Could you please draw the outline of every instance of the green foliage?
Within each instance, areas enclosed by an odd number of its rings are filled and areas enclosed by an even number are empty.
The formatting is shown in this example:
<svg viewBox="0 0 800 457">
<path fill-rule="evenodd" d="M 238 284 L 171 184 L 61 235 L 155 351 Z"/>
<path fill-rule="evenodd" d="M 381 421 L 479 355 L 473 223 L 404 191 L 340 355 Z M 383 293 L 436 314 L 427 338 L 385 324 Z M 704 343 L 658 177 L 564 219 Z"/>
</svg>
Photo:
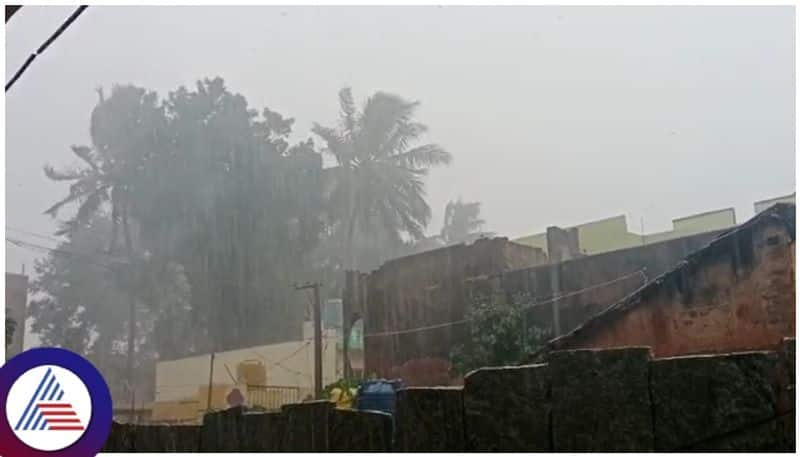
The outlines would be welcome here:
<svg viewBox="0 0 800 457">
<path fill-rule="evenodd" d="M 424 177 L 430 167 L 450 163 L 450 154 L 434 144 L 412 145 L 427 128 L 411 119 L 418 104 L 380 91 L 368 99 L 359 112 L 348 89 L 340 92 L 341 120 L 337 130 L 315 125 L 313 132 L 323 140 L 336 165 L 323 170 L 322 156 L 311 139 L 290 144 L 294 121 L 270 109 L 253 110 L 242 95 L 229 90 L 221 78 L 199 80 L 194 87 L 180 87 L 161 98 L 154 92 L 130 85 L 113 87 L 109 96 L 98 90 L 98 102 L 91 115 L 89 144 L 72 146 L 71 153 L 79 165 L 71 168 L 44 167 L 48 179 L 69 184 L 67 194 L 45 211 L 59 218 L 68 207 L 76 209 L 62 223 L 57 234 L 64 237 L 58 249 L 37 264 L 30 311 L 43 344 L 69 348 L 92 359 L 113 386 L 123 385 L 129 304 L 135 302 L 137 340 L 134 345 L 139 379 L 146 380 L 155 360 L 300 338 L 306 298 L 292 287 L 294 283 L 321 277 L 330 284 L 336 284 L 345 265 L 374 266 L 402 252 L 407 239 L 420 239 L 431 215 L 424 193 Z"/>
<path fill-rule="evenodd" d="M 436 144 L 413 145 L 428 128 L 412 119 L 419 104 L 388 93 L 378 92 L 368 98 L 360 111 L 356 107 L 350 88 L 344 88 L 339 93 L 341 114 L 338 129 L 315 124 L 312 131 L 325 142 L 327 152 L 337 164 L 325 170 L 325 186 L 326 210 L 330 226 L 326 242 L 338 247 L 337 263 L 345 268 L 365 270 L 376 267 L 385 260 L 401 253 L 406 239 L 418 240 L 424 237 L 424 230 L 430 219 L 430 209 L 425 199 L 424 178 L 431 167 L 450 164 L 451 154 Z"/>
<path fill-rule="evenodd" d="M 460 200 L 448 202 L 445 211 L 444 222 L 440 237 L 446 245 L 462 243 L 470 243 L 482 236 L 491 236 L 491 233 L 481 231 L 481 230 L 486 221 L 480 218 L 481 202 L 463 202 Z"/>
<path fill-rule="evenodd" d="M 188 315 L 182 318 L 195 331 L 191 338 L 172 331 L 160 321 L 153 329 L 162 335 L 159 353 L 170 356 L 185 355 L 195 350 L 226 349 L 298 337 L 303 308 L 290 284 L 310 276 L 309 253 L 316 245 L 322 225 L 321 157 L 310 140 L 291 146 L 286 141 L 294 121 L 266 108 L 261 116 L 249 108 L 243 96 L 230 92 L 219 78 L 198 82 L 193 91 L 181 86 L 161 102 L 155 93 L 131 86 L 115 86 L 109 98 L 102 96 L 92 114 L 91 129 L 92 145 L 72 148 L 85 166 L 61 172 L 46 166 L 48 178 L 71 182 L 69 194 L 46 211 L 54 216 L 70 202 L 79 205 L 75 216 L 68 220 L 62 233 L 71 234 L 86 226 L 93 215 L 109 211 L 112 225 L 106 234 L 97 234 L 109 243 L 108 253 L 115 253 L 118 226 L 122 227 L 127 264 L 138 279 L 133 285 L 125 274 L 118 276 L 117 292 L 132 294 L 150 310 L 176 316 L 176 306 Z M 156 279 L 179 268 L 183 288 L 192 290 L 190 301 L 164 303 L 156 299 L 153 291 L 160 287 Z"/>
<path fill-rule="evenodd" d="M 451 201 L 446 205 L 443 225 L 439 235 L 432 236 L 409 242 L 407 248 L 409 254 L 418 253 L 460 243 L 470 244 L 482 237 L 492 237 L 494 233 L 480 231 L 485 223 L 480 217 L 480 202 L 462 202 L 460 198 L 456 201 Z"/>
<path fill-rule="evenodd" d="M 469 339 L 466 343 L 455 346 L 451 353 L 451 362 L 455 371 L 461 375 L 478 368 L 488 366 L 514 365 L 519 363 L 529 354 L 535 351 L 551 337 L 552 333 L 550 326 L 540 326 L 531 320 L 528 296 L 518 295 L 509 300 L 503 296 L 486 294 L 475 298 L 468 313 Z"/>
<path fill-rule="evenodd" d="M 5 345 L 6 347 L 10 346 L 13 341 L 15 329 L 17 324 L 15 320 L 9 317 L 5 317 Z M 6 314 L 8 315 L 9 310 L 6 310 Z"/>
</svg>

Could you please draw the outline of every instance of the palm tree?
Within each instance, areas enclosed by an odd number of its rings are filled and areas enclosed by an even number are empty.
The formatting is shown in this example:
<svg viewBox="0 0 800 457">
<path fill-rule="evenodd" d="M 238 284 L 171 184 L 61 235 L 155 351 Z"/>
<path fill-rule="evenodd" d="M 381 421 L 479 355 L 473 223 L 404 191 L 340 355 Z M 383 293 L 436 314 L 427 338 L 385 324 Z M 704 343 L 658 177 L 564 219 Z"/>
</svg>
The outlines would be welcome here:
<svg viewBox="0 0 800 457">
<path fill-rule="evenodd" d="M 446 245 L 473 241 L 482 236 L 490 236 L 491 233 L 480 231 L 486 221 L 480 218 L 480 202 L 462 202 L 460 198 L 458 201 L 452 201 L 448 203 L 445 210 L 444 223 L 441 233 L 441 238 Z"/>
<path fill-rule="evenodd" d="M 118 229 L 122 227 L 127 256 L 129 296 L 128 349 L 128 386 L 133 397 L 133 378 L 135 342 L 136 300 L 134 291 L 133 268 L 135 264 L 130 222 L 137 178 L 153 160 L 166 122 L 156 94 L 133 86 L 113 86 L 111 98 L 105 99 L 102 89 L 98 89 L 99 102 L 92 112 L 90 124 L 90 134 L 92 146 L 71 146 L 72 152 L 85 163 L 85 167 L 60 170 L 46 164 L 44 171 L 47 177 L 53 180 L 71 182 L 68 195 L 44 212 L 54 218 L 66 204 L 77 203 L 78 209 L 74 217 L 67 221 L 58 234 L 72 233 L 89 224 L 93 216 L 107 206 L 111 209 L 112 226 L 108 253 L 112 254 L 117 243 Z"/>
<path fill-rule="evenodd" d="M 346 267 L 352 269 L 356 267 L 354 241 L 356 233 L 366 236 L 381 231 L 384 236 L 376 235 L 383 243 L 386 238 L 400 240 L 405 236 L 414 239 L 422 238 L 430 217 L 430 209 L 425 199 L 424 179 L 430 167 L 450 163 L 452 155 L 436 144 L 426 144 L 410 147 L 427 130 L 426 126 L 411 119 L 420 102 L 409 102 L 395 95 L 379 92 L 368 98 L 361 111 L 357 112 L 350 88 L 344 88 L 339 93 L 341 113 L 339 128 L 324 127 L 315 123 L 312 131 L 325 141 L 328 152 L 337 164 L 325 170 L 329 215 L 345 233 Z"/>
<path fill-rule="evenodd" d="M 54 217 L 66 204 L 79 203 L 78 212 L 56 234 L 66 234 L 88 224 L 92 217 L 106 205 L 110 205 L 113 225 L 108 252 L 113 253 L 120 225 L 123 230 L 127 254 L 131 255 L 133 251 L 130 230 L 130 220 L 133 190 L 137 174 L 143 170 L 152 157 L 164 121 L 161 108 L 157 106 L 157 94 L 132 86 L 115 86 L 112 90 L 112 96 L 106 100 L 101 89 L 98 89 L 99 102 L 92 112 L 90 130 L 92 146 L 71 146 L 72 152 L 88 166 L 82 168 L 58 170 L 48 164 L 44 168 L 45 175 L 51 180 L 72 182 L 67 196 L 47 209 L 44 213 Z"/>
</svg>

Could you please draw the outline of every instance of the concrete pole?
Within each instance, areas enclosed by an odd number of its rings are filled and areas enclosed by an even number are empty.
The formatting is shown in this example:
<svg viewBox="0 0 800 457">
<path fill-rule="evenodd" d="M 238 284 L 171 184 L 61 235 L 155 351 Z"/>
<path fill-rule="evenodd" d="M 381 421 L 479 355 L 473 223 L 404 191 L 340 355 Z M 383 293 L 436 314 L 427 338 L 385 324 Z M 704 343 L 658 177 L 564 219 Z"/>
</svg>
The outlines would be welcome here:
<svg viewBox="0 0 800 457">
<path fill-rule="evenodd" d="M 213 380 L 214 367 L 215 357 L 215 352 L 212 351 L 210 358 L 210 365 L 208 386 L 207 401 L 207 406 L 206 410 L 208 413 L 211 409 L 212 396 Z"/>
<path fill-rule="evenodd" d="M 313 303 L 314 335 L 314 379 L 315 399 L 322 399 L 322 334 L 320 288 L 321 284 L 317 282 L 313 283 L 308 283 L 301 285 L 295 285 L 295 290 L 313 289 Z"/>
<path fill-rule="evenodd" d="M 553 328 L 554 338 L 561 335 L 560 316 L 559 297 L 561 293 L 560 268 L 560 263 L 553 263 L 550 270 L 551 288 L 553 299 L 552 304 Z"/>
<path fill-rule="evenodd" d="M 315 393 L 315 399 L 322 399 L 322 392 L 323 388 L 322 383 L 322 333 L 321 310 L 319 283 L 313 283 L 314 297 L 314 371 Z"/>
</svg>

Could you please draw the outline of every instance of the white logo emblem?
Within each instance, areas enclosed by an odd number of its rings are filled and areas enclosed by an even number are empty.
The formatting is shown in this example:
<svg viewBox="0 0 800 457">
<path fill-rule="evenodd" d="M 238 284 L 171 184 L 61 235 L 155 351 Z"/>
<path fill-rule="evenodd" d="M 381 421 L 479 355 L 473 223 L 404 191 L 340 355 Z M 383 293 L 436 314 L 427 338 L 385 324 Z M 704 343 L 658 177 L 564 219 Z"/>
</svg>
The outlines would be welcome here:
<svg viewBox="0 0 800 457">
<path fill-rule="evenodd" d="M 29 370 L 17 379 L 10 389 L 6 402 L 5 409 L 6 418 L 14 434 L 29 447 L 44 451 L 56 451 L 66 448 L 80 439 L 88 427 L 92 412 L 91 398 L 87 388 L 80 378 L 71 371 L 61 367 L 52 365 L 44 365 Z"/>
</svg>

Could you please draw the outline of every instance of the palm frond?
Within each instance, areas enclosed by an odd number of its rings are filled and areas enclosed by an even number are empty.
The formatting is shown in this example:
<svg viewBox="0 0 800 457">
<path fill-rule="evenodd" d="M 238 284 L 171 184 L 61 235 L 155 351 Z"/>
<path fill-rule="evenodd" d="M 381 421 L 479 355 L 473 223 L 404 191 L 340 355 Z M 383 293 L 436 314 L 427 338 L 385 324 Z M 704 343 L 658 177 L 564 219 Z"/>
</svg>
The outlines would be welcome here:
<svg viewBox="0 0 800 457">
<path fill-rule="evenodd" d="M 56 181 L 68 181 L 80 179 L 83 175 L 82 170 L 68 170 L 62 171 L 56 170 L 53 166 L 49 165 L 45 165 L 43 168 L 46 176 L 50 179 Z"/>
<path fill-rule="evenodd" d="M 80 158 L 90 166 L 94 171 L 98 171 L 98 164 L 95 163 L 95 159 L 92 153 L 92 149 L 88 146 L 84 146 L 72 145 L 71 148 L 74 154 Z"/>
<path fill-rule="evenodd" d="M 356 122 L 356 109 L 352 94 L 351 88 L 345 87 L 340 90 L 339 95 L 339 100 L 342 119 L 343 133 L 346 138 L 351 138 L 355 130 Z"/>
<path fill-rule="evenodd" d="M 105 188 L 100 188 L 86 196 L 81 203 L 74 219 L 74 229 L 87 226 L 92 218 L 98 211 L 102 204 L 108 200 L 108 194 Z"/>
<path fill-rule="evenodd" d="M 333 156 L 339 165 L 348 165 L 352 159 L 352 149 L 348 141 L 345 140 L 335 129 L 322 126 L 316 123 L 314 123 L 312 127 L 312 132 L 321 138 L 325 142 L 327 147 L 325 151 Z"/>
<path fill-rule="evenodd" d="M 439 165 L 447 165 L 451 163 L 453 157 L 450 153 L 439 146 L 434 144 L 427 144 L 413 148 L 402 153 L 391 156 L 391 160 L 397 163 L 403 164 L 413 168 L 434 166 Z"/>
<path fill-rule="evenodd" d="M 419 104 L 418 102 L 409 102 L 395 95 L 382 92 L 378 92 L 369 98 L 364 107 L 358 124 L 359 134 L 356 140 L 356 151 L 360 157 L 367 158 L 379 155 L 383 144 L 389 140 L 394 132 L 396 126 L 409 123 L 414 111 Z"/>
<path fill-rule="evenodd" d="M 380 146 L 379 157 L 391 157 L 395 155 L 400 154 L 406 151 L 410 143 L 417 139 L 427 131 L 427 127 L 421 123 L 409 122 L 404 122 L 395 125 L 386 140 Z"/>
</svg>

